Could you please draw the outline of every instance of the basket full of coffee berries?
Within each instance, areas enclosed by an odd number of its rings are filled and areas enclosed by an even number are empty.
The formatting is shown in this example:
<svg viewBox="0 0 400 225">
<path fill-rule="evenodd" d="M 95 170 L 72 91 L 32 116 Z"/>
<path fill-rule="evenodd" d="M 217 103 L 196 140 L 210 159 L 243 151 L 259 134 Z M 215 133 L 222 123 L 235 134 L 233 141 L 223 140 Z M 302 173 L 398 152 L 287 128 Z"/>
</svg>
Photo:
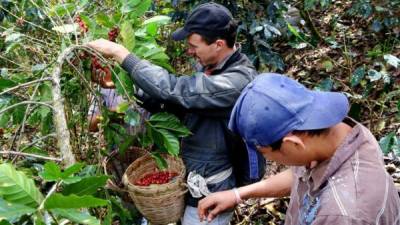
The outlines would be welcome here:
<svg viewBox="0 0 400 225">
<path fill-rule="evenodd" d="M 151 155 L 145 155 L 133 162 L 126 170 L 123 176 L 123 182 L 138 210 L 153 224 L 167 224 L 177 222 L 182 216 L 184 209 L 184 195 L 187 191 L 184 180 L 186 171 L 182 159 L 168 155 L 162 155 L 167 162 L 168 166 L 167 170 L 160 170 Z"/>
</svg>

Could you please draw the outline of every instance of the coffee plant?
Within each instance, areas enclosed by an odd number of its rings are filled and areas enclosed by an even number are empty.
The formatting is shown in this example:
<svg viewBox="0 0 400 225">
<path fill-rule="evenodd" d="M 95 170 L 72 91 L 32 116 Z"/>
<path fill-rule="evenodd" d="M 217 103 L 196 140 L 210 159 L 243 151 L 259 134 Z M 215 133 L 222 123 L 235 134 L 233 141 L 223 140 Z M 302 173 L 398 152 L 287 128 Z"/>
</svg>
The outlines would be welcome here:
<svg viewBox="0 0 400 225">
<path fill-rule="evenodd" d="M 140 57 L 174 72 L 164 48 L 158 43 L 162 36 L 161 27 L 170 23 L 170 18 L 151 10 L 152 0 L 92 1 L 16 1 L 0 0 L 0 7 L 0 66 L 0 141 L 2 160 L 0 167 L 0 220 L 2 224 L 14 223 L 57 224 L 72 222 L 82 224 L 111 224 L 114 219 L 125 225 L 137 222 L 138 216 L 135 210 L 126 210 L 127 203 L 114 193 L 104 188 L 109 177 L 104 175 L 102 161 L 109 151 L 116 148 L 123 154 L 129 146 L 134 145 L 148 149 L 161 169 L 167 167 L 165 160 L 161 157 L 161 153 L 168 153 L 175 156 L 179 154 L 179 138 L 191 134 L 175 116 L 165 113 L 154 114 L 149 118 L 141 116 L 138 100 L 134 97 L 135 89 L 134 83 L 120 66 L 86 47 L 86 42 L 100 38 L 104 38 L 121 44 Z M 125 99 L 114 111 L 101 106 L 100 88 L 115 88 L 118 94 Z M 100 113 L 100 133 L 88 133 L 88 113 L 91 105 L 98 105 Z M 127 132 L 126 125 L 137 128 L 137 132 Z"/>
</svg>

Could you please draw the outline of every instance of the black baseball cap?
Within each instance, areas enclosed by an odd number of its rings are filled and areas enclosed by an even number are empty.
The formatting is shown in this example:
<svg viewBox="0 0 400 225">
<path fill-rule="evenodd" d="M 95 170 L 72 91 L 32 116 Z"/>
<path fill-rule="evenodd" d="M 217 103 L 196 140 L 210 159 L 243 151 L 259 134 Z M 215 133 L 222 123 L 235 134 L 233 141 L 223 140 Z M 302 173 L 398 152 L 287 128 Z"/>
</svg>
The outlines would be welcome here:
<svg viewBox="0 0 400 225">
<path fill-rule="evenodd" d="M 232 14 L 230 12 L 227 8 L 219 4 L 215 3 L 206 3 L 198 6 L 192 10 L 187 19 L 185 23 L 184 27 L 177 30 L 172 33 L 172 39 L 178 41 L 183 40 L 192 33 L 197 33 L 201 35 L 208 37 L 217 37 L 222 34 L 226 32 L 229 27 L 230 20 L 233 20 Z"/>
</svg>

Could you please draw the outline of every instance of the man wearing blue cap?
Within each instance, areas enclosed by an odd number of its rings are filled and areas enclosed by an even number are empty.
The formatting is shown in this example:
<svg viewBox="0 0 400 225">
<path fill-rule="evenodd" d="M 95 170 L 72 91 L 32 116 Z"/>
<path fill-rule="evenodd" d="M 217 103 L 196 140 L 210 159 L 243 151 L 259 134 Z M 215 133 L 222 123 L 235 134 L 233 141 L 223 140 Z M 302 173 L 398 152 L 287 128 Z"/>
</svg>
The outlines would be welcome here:
<svg viewBox="0 0 400 225">
<path fill-rule="evenodd" d="M 200 66 L 199 72 L 191 76 L 176 76 L 161 68 L 137 57 L 122 46 L 105 40 L 97 40 L 87 44 L 105 55 L 116 59 L 131 76 L 140 90 L 138 92 L 138 96 L 145 104 L 149 101 L 162 104 L 164 110 L 172 109 L 176 112 L 183 113 L 183 122 L 194 135 L 182 139 L 181 155 L 189 173 L 188 180 L 190 194 L 187 199 L 187 205 L 182 221 L 182 225 L 191 225 L 200 224 L 197 212 L 197 205 L 199 200 L 210 193 L 230 189 L 236 186 L 237 181 L 232 164 L 232 149 L 236 147 L 231 140 L 232 134 L 227 127 L 232 108 L 236 100 L 245 86 L 254 79 L 257 73 L 254 67 L 246 56 L 242 54 L 235 44 L 237 25 L 228 9 L 221 5 L 214 3 L 207 3 L 198 6 L 190 13 L 183 27 L 172 34 L 174 40 L 187 40 L 189 54 L 195 58 Z M 262 157 L 254 153 L 248 156 L 249 179 L 256 180 L 262 177 L 264 162 Z M 229 211 L 222 214 L 212 224 L 225 225 L 230 223 L 233 212 Z M 247 157 L 245 146 L 244 151 Z"/>
<path fill-rule="evenodd" d="M 400 224 L 400 200 L 392 179 L 385 171 L 381 151 L 377 142 L 369 130 L 359 123 L 347 117 L 349 106 L 347 98 L 342 93 L 313 91 L 309 90 L 291 78 L 276 74 L 261 74 L 244 89 L 234 107 L 229 124 L 229 128 L 243 137 L 249 149 L 262 153 L 265 158 L 290 166 L 291 168 L 267 179 L 254 184 L 231 190 L 211 194 L 199 202 L 198 211 L 200 219 L 211 221 L 218 213 L 233 207 L 244 199 L 259 197 L 280 197 L 290 195 L 291 200 L 286 215 L 285 224 L 314 224 L 374 224 L 387 225 Z"/>
</svg>

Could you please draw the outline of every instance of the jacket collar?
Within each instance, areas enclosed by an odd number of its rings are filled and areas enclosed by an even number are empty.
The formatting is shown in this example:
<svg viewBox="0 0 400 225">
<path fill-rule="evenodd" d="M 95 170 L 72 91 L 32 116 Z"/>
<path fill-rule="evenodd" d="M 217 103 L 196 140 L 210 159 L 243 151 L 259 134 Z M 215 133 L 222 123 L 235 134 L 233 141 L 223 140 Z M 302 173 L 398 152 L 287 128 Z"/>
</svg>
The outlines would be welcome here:
<svg viewBox="0 0 400 225">
<path fill-rule="evenodd" d="M 242 58 L 241 52 L 241 48 L 240 44 L 236 44 L 236 49 L 233 53 L 229 55 L 212 69 L 211 75 L 219 74 L 228 68 L 233 64 L 238 61 Z M 198 65 L 195 67 L 200 69 L 198 71 L 204 72 L 206 68 L 198 64 Z"/>
<path fill-rule="evenodd" d="M 307 169 L 303 168 L 301 177 L 308 179 L 310 176 L 313 182 L 312 191 L 316 191 L 328 181 L 328 180 L 343 164 L 346 161 L 352 156 L 362 143 L 362 142 L 357 141 L 360 135 L 365 136 L 365 129 L 362 125 L 351 118 L 347 117 L 343 122 L 347 123 L 349 125 L 353 128 L 340 145 L 337 149 L 334 154 L 331 158 L 320 163 L 315 167 L 311 169 Z"/>
</svg>

